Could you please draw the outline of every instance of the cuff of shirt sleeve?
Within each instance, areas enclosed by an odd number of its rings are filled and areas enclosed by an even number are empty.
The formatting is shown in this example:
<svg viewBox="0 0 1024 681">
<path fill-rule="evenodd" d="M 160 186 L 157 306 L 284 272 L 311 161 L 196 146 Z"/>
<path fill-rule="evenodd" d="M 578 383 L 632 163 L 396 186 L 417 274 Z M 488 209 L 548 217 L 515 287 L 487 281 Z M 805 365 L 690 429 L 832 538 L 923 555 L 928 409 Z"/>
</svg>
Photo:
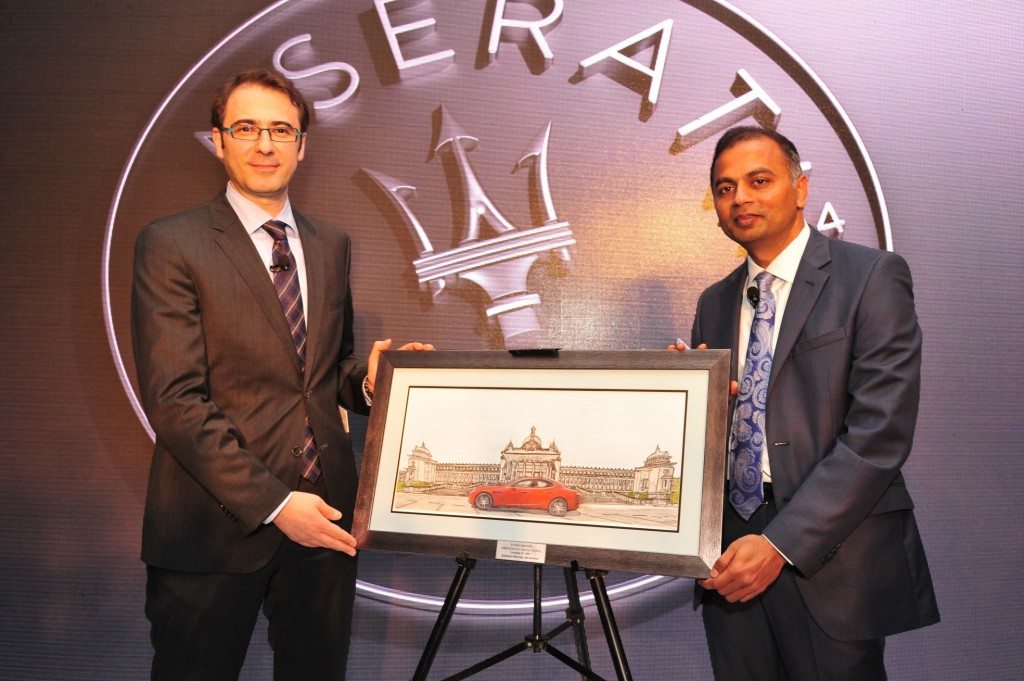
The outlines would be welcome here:
<svg viewBox="0 0 1024 681">
<path fill-rule="evenodd" d="M 789 565 L 793 565 L 792 561 L 780 550 L 778 548 L 766 535 L 762 535 L 771 545 L 784 559 Z"/>
<path fill-rule="evenodd" d="M 264 526 L 265 525 L 272 523 L 281 511 L 291 498 L 293 493 L 289 491 L 289 493 L 286 497 L 281 503 L 263 522 Z"/>
<path fill-rule="evenodd" d="M 368 376 L 363 379 L 362 385 L 362 391 L 366 405 L 372 407 L 373 392 L 369 386 L 369 378 Z"/>
</svg>

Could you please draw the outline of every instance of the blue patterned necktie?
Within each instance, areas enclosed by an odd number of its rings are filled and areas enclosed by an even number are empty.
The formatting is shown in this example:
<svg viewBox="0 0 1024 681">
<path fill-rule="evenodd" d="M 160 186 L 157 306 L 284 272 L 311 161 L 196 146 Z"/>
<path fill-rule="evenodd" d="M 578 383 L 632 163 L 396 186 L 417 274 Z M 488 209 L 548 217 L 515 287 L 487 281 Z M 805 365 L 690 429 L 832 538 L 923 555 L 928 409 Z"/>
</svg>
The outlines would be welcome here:
<svg viewBox="0 0 1024 681">
<path fill-rule="evenodd" d="M 305 367 L 307 335 L 297 268 L 289 246 L 285 231 L 287 224 L 274 220 L 263 223 L 262 227 L 273 239 L 273 263 L 271 267 L 275 287 L 289 327 L 301 368 Z M 307 412 L 305 419 L 301 457 L 302 461 L 302 477 L 313 483 L 318 479 L 321 469 L 315 440 Z"/>
<path fill-rule="evenodd" d="M 775 299 L 770 289 L 775 277 L 765 270 L 755 277 L 759 293 L 759 300 L 751 326 L 744 368 L 732 427 L 729 464 L 730 470 L 729 501 L 738 513 L 747 521 L 763 502 L 762 469 L 762 451 L 765 439 L 765 412 L 772 361 L 771 345 L 776 311 Z"/>
</svg>

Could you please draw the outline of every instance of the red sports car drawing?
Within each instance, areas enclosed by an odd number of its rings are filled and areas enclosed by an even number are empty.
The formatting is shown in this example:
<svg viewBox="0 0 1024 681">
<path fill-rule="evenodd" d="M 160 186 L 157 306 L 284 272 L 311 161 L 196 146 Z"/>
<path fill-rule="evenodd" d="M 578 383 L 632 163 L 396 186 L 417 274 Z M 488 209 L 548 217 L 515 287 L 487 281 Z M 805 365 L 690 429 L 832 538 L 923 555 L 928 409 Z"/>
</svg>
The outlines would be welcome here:
<svg viewBox="0 0 1024 681">
<path fill-rule="evenodd" d="M 554 516 L 563 516 L 569 511 L 576 510 L 579 506 L 579 496 L 574 490 L 553 480 L 542 478 L 524 478 L 505 485 L 486 485 L 477 487 L 470 491 L 468 498 L 470 504 L 481 510 L 488 510 L 499 507 L 544 509 Z"/>
</svg>

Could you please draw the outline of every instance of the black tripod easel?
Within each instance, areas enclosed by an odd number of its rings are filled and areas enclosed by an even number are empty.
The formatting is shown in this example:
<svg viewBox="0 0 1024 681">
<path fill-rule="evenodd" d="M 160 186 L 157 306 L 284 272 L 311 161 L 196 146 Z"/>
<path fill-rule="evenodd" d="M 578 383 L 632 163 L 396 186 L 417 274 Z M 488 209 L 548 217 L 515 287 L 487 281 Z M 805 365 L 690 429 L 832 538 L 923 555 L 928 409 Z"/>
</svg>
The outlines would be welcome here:
<svg viewBox="0 0 1024 681">
<path fill-rule="evenodd" d="M 580 569 L 574 560 L 572 566 L 563 568 L 568 601 L 565 620 L 549 632 L 542 634 L 542 564 L 533 565 L 534 585 L 533 625 L 531 634 L 522 641 L 443 680 L 458 681 L 465 679 L 521 652 L 530 650 L 535 653 L 546 652 L 579 673 L 581 679 L 588 681 L 607 681 L 591 669 L 584 625 L 584 613 L 580 601 L 576 578 L 576 574 Z M 459 566 L 413 677 L 413 681 L 426 681 L 429 672 L 468 578 L 469 573 L 475 566 L 477 560 L 462 552 L 454 561 Z M 632 677 L 627 662 L 604 582 L 605 571 L 587 569 L 585 572 L 593 591 L 618 681 L 631 681 Z M 572 627 L 578 659 L 573 659 L 551 644 L 549 640 Z"/>
</svg>

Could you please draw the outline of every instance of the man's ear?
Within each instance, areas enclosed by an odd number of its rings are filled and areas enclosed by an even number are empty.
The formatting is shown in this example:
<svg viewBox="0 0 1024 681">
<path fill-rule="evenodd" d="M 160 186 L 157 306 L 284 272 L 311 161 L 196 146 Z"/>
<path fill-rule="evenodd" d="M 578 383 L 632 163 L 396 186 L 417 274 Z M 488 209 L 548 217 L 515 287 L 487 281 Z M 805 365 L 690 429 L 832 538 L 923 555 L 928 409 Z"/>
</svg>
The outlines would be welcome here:
<svg viewBox="0 0 1024 681">
<path fill-rule="evenodd" d="M 806 174 L 801 174 L 801 175 L 796 182 L 797 202 L 797 206 L 800 210 L 804 209 L 806 202 L 808 193 L 809 179 Z"/>
<path fill-rule="evenodd" d="M 223 132 L 217 127 L 213 127 L 211 131 L 212 135 L 211 141 L 214 148 L 214 152 L 218 158 L 223 161 L 224 147 Z"/>
<path fill-rule="evenodd" d="M 298 162 L 303 160 L 306 148 L 306 141 L 308 137 L 308 133 L 304 133 L 300 138 L 298 142 L 299 148 L 297 156 Z"/>
</svg>

